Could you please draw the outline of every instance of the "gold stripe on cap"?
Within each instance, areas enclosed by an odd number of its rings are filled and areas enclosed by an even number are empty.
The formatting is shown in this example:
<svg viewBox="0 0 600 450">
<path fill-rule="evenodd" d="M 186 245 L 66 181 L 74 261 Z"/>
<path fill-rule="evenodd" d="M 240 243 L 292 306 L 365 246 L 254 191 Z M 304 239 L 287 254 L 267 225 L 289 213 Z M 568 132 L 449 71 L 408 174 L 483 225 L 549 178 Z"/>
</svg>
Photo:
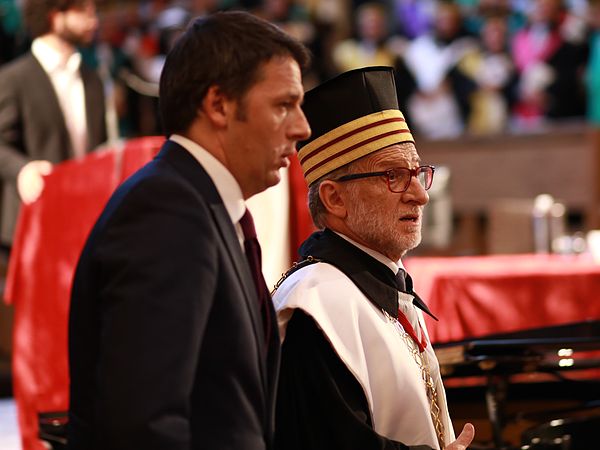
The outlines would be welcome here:
<svg viewBox="0 0 600 450">
<path fill-rule="evenodd" d="M 397 110 L 386 110 L 368 115 L 354 120 L 326 133 L 303 147 L 299 152 L 299 157 L 305 177 L 309 185 L 324 175 L 363 156 L 393 144 L 403 142 L 415 142 L 401 112 Z"/>
</svg>

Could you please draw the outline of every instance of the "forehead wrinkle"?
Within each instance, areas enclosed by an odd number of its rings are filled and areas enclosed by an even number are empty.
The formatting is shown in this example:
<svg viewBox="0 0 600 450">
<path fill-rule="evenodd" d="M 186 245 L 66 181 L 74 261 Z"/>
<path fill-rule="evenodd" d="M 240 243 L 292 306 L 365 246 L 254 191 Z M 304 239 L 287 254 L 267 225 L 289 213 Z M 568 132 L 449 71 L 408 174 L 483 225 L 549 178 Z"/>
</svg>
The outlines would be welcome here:
<svg viewBox="0 0 600 450">
<path fill-rule="evenodd" d="M 390 146 L 372 153 L 358 160 L 356 166 L 362 169 L 372 171 L 376 171 L 393 167 L 411 167 L 412 164 L 419 165 L 420 159 L 416 151 L 414 144 L 410 143 L 402 143 Z"/>
</svg>

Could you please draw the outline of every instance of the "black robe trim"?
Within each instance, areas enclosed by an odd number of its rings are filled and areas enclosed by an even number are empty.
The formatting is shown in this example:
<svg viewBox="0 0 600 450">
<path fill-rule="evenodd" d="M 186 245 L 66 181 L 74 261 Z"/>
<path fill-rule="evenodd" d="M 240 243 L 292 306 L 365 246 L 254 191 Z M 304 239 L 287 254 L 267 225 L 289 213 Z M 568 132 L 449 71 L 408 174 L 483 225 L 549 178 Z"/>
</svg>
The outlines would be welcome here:
<svg viewBox="0 0 600 450">
<path fill-rule="evenodd" d="M 305 259 L 311 256 L 316 259 L 333 265 L 345 274 L 374 305 L 383 310 L 393 317 L 397 317 L 398 311 L 398 285 L 394 274 L 391 269 L 327 228 L 324 230 L 313 233 L 300 247 L 299 254 Z M 425 303 L 412 289 L 412 280 L 408 277 L 406 285 L 408 294 L 414 297 L 413 304 L 436 320 L 438 320 L 430 311 Z"/>
</svg>

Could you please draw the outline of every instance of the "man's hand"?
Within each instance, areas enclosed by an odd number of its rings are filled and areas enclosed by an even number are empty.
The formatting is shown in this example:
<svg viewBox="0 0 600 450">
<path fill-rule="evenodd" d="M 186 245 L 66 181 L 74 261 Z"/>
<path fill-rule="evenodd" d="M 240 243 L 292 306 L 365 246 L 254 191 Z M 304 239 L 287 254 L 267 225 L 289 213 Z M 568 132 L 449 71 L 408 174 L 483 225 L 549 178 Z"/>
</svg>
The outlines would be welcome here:
<svg viewBox="0 0 600 450">
<path fill-rule="evenodd" d="M 466 450 L 471 443 L 474 437 L 475 433 L 474 426 L 470 423 L 466 423 L 462 431 L 458 437 L 454 442 L 447 446 L 446 446 L 444 450 Z"/>
<path fill-rule="evenodd" d="M 42 192 L 44 187 L 44 181 L 43 176 L 50 174 L 52 170 L 52 165 L 49 161 L 41 160 L 34 160 L 26 164 L 20 171 L 17 176 L 17 189 L 20 197 L 23 203 L 28 204 L 35 202 L 38 199 Z"/>
</svg>

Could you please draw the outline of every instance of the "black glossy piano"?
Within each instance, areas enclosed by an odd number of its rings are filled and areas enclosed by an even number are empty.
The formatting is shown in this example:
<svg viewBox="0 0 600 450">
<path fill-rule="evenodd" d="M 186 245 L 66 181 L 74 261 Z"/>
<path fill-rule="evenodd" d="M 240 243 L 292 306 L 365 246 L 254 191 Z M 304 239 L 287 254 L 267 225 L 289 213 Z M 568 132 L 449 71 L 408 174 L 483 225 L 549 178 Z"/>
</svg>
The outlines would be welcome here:
<svg viewBox="0 0 600 450">
<path fill-rule="evenodd" d="M 600 450 L 600 319 L 581 322 L 485 336 L 462 341 L 434 344 L 440 364 L 452 416 L 468 418 L 484 415 L 489 423 L 490 435 L 487 441 L 481 442 L 476 435 L 477 443 L 470 449 L 521 450 Z"/>
</svg>

